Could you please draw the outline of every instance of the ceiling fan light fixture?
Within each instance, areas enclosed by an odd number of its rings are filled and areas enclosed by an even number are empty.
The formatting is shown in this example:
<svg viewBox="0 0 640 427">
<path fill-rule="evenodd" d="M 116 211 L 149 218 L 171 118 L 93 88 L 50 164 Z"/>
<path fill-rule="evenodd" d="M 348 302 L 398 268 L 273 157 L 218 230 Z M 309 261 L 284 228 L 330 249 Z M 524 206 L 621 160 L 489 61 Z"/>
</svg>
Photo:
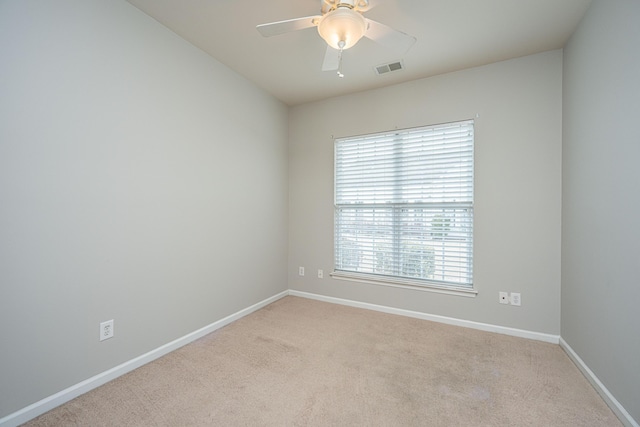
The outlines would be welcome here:
<svg viewBox="0 0 640 427">
<path fill-rule="evenodd" d="M 317 27 L 320 35 L 326 42 L 331 47 L 338 50 L 343 49 L 347 49 L 355 45 L 363 36 L 366 30 L 366 22 L 363 16 L 359 12 L 347 7 L 338 7 L 338 8 L 325 14 L 321 19 Z"/>
</svg>

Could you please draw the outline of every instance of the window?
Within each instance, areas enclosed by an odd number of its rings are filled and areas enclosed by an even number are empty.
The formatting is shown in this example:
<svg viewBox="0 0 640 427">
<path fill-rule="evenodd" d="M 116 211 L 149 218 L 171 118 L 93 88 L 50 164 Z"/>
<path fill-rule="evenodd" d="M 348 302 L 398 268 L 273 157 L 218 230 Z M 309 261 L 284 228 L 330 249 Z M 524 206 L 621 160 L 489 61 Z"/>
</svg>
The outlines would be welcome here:
<svg viewBox="0 0 640 427">
<path fill-rule="evenodd" d="M 473 120 L 362 136 L 337 139 L 335 143 L 335 226 L 334 246 L 335 276 L 400 284 L 464 290 L 473 290 L 472 270 L 473 234 L 474 125 Z"/>
</svg>

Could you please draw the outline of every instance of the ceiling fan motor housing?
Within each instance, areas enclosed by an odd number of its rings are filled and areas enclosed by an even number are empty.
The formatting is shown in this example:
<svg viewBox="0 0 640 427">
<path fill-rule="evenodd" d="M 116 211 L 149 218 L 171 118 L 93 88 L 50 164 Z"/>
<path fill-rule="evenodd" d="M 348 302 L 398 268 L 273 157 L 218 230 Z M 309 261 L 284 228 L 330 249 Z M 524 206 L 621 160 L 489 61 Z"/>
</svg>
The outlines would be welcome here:
<svg viewBox="0 0 640 427">
<path fill-rule="evenodd" d="M 323 9 L 323 13 L 326 12 L 325 7 L 332 9 L 334 9 L 342 5 L 360 10 L 365 9 L 369 6 L 369 0 L 321 0 L 322 7 Z"/>
<path fill-rule="evenodd" d="M 349 1 L 347 4 L 339 3 L 337 8 L 325 14 L 320 20 L 318 27 L 318 31 L 321 37 L 334 49 L 348 49 L 357 43 L 364 34 L 366 30 L 366 22 L 362 14 L 354 10 Z"/>
</svg>

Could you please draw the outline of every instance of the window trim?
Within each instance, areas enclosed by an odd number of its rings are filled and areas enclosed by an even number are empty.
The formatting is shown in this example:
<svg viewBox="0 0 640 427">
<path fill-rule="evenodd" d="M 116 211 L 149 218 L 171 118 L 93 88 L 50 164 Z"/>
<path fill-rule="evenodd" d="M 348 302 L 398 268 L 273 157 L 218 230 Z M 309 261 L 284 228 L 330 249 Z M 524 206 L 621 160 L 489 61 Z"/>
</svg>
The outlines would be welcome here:
<svg viewBox="0 0 640 427">
<path fill-rule="evenodd" d="M 352 272 L 334 269 L 329 275 L 335 279 L 347 281 L 398 288 L 414 290 L 469 297 L 476 297 L 478 293 L 474 283 L 474 287 L 461 287 L 453 285 L 451 286 L 439 285 L 433 282 L 428 282 L 417 284 L 417 281 L 403 278 L 363 273 Z"/>
<path fill-rule="evenodd" d="M 437 281 L 421 278 L 413 278 L 381 274 L 344 270 L 336 268 L 336 252 L 337 248 L 336 243 L 337 234 L 336 225 L 336 217 L 339 207 L 335 200 L 336 194 L 336 167 L 337 152 L 336 147 L 340 140 L 345 140 L 362 137 L 371 137 L 398 132 L 410 132 L 415 129 L 428 128 L 435 128 L 439 126 L 462 124 L 471 124 L 471 128 L 475 127 L 475 120 L 469 119 L 451 122 L 419 126 L 410 128 L 385 131 L 357 136 L 334 138 L 334 238 L 333 253 L 334 263 L 333 272 L 329 275 L 335 279 L 400 288 L 471 297 L 478 295 L 473 273 L 475 269 L 471 263 L 470 284 L 460 284 L 453 282 Z M 471 241 L 470 257 L 472 264 L 474 259 L 475 234 L 473 230 L 474 214 L 474 203 L 475 159 L 475 132 L 473 132 L 471 151 L 472 166 L 471 185 L 471 191 L 472 199 L 470 204 L 472 229 L 470 237 Z"/>
</svg>

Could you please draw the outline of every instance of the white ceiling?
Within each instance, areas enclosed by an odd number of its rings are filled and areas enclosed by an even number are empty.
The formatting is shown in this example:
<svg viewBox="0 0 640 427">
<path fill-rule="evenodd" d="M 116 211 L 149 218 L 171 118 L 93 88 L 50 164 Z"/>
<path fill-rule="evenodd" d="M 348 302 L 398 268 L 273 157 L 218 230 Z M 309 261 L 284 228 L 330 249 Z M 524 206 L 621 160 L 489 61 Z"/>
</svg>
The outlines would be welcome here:
<svg viewBox="0 0 640 427">
<path fill-rule="evenodd" d="M 229 67 L 289 105 L 294 105 L 389 85 L 563 47 L 583 16 L 592 0 L 370 0 L 372 7 L 364 16 L 416 37 L 418 42 L 400 58 L 396 53 L 365 38 L 343 54 L 344 79 L 340 79 L 334 71 L 321 71 L 326 45 L 314 27 L 268 38 L 261 36 L 255 28 L 258 24 L 320 14 L 320 0 L 127 0 L 132 4 Z M 403 60 L 405 69 L 387 74 L 376 75 L 373 66 Z"/>
</svg>

